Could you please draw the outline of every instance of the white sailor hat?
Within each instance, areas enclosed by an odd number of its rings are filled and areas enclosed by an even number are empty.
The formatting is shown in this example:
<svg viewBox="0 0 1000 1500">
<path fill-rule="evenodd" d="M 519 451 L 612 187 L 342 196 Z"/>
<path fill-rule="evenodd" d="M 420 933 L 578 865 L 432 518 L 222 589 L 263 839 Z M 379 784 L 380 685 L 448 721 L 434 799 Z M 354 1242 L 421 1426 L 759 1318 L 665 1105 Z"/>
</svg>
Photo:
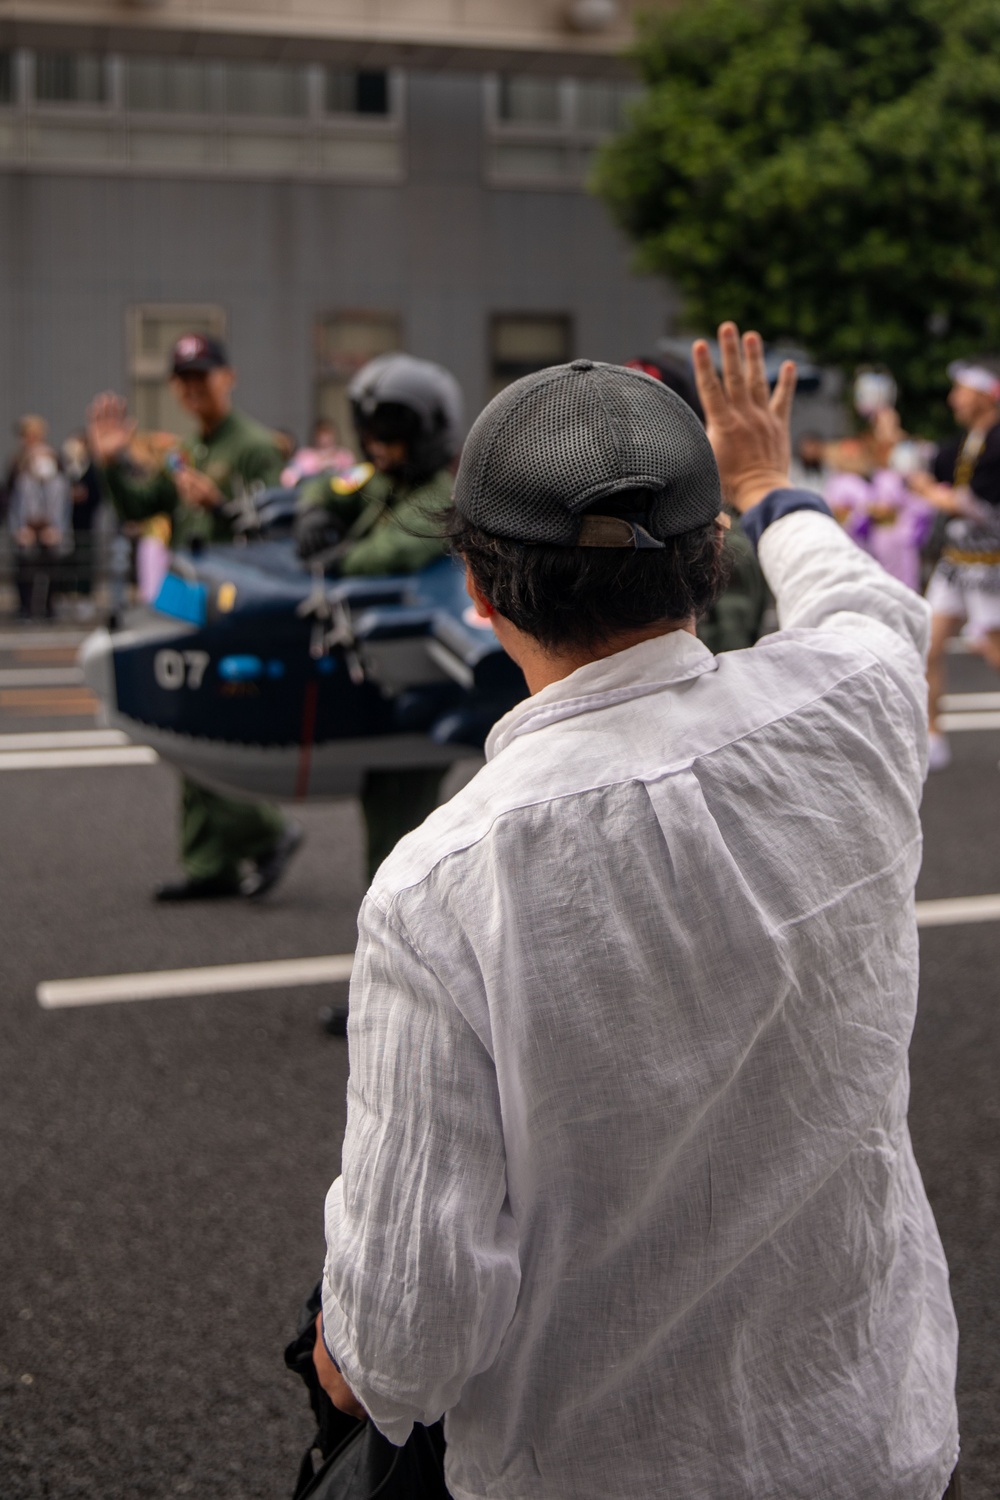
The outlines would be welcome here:
<svg viewBox="0 0 1000 1500">
<path fill-rule="evenodd" d="M 952 382 L 980 392 L 1000 401 L 1000 377 L 984 365 L 968 361 L 956 360 L 947 365 L 947 373 Z"/>
</svg>

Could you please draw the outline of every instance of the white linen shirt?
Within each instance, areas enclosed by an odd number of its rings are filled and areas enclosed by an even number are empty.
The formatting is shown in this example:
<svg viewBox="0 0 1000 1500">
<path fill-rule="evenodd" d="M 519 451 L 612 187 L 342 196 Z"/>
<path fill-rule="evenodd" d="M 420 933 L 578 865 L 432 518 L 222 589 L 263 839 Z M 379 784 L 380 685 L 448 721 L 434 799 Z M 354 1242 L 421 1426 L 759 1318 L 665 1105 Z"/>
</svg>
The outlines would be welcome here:
<svg viewBox="0 0 1000 1500">
<path fill-rule="evenodd" d="M 830 517 L 800 510 L 765 530 L 759 552 L 784 628 L 749 650 L 714 657 L 688 632 L 673 633 L 587 665 L 521 703 L 493 729 L 486 768 L 400 845 L 380 869 L 362 908 L 349 1026 L 351 1072 L 343 1173 L 328 1193 L 324 1323 L 330 1350 L 377 1425 L 394 1443 L 446 1412 L 448 1488 L 465 1500 L 940 1500 L 957 1457 L 956 1334 L 944 1256 L 911 1149 L 905 1114 L 918 967 L 913 891 L 922 848 L 918 812 L 924 769 L 926 604 L 853 546 Z"/>
</svg>

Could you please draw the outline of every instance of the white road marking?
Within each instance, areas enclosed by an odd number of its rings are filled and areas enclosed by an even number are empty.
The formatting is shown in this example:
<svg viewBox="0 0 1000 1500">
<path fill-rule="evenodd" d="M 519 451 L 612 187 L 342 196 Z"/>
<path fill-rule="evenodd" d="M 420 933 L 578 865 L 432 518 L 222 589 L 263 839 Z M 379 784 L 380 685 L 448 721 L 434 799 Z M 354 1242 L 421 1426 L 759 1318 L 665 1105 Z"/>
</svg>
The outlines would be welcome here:
<svg viewBox="0 0 1000 1500">
<path fill-rule="evenodd" d="M 350 978 L 354 960 L 353 954 L 248 963 L 43 982 L 39 984 L 36 991 L 38 1003 L 42 1008 L 53 1009 L 163 998 L 174 998 L 343 982 Z"/>
<path fill-rule="evenodd" d="M 61 687 L 82 685 L 84 681 L 83 671 L 77 667 L 57 667 L 47 668 L 8 668 L 0 669 L 0 688 Z"/>
<path fill-rule="evenodd" d="M 959 925 L 1000 920 L 1000 894 L 916 902 L 917 927 Z"/>
<path fill-rule="evenodd" d="M 32 751 L 125 746 L 130 743 L 127 735 L 121 731 L 108 729 L 95 730 L 0 733 L 0 751 Z"/>
<path fill-rule="evenodd" d="M 46 1009 L 72 1008 L 103 1004 L 269 990 L 343 982 L 350 979 L 355 959 L 349 954 L 214 966 L 168 971 L 156 971 L 41 982 L 36 991 L 39 1006 Z M 1000 894 L 916 903 L 917 927 L 955 925 L 1000 920 Z"/>
<path fill-rule="evenodd" d="M 149 765 L 157 763 L 159 758 L 155 750 L 147 746 L 126 744 L 101 748 L 72 748 L 49 750 L 0 751 L 0 771 L 47 770 L 59 770 L 131 765 Z"/>
<path fill-rule="evenodd" d="M 980 712 L 942 713 L 939 717 L 940 730 L 950 733 L 968 731 L 984 731 L 1000 729 L 1000 711 Z"/>
<path fill-rule="evenodd" d="M 27 649 L 55 649 L 60 648 L 69 649 L 79 646 L 86 637 L 87 632 L 54 632 L 0 632 L 0 651 L 9 651 Z"/>
<path fill-rule="evenodd" d="M 1000 710 L 1000 692 L 977 692 L 973 693 L 944 694 L 939 701 L 939 707 L 944 712 L 959 712 L 983 710 Z"/>
</svg>

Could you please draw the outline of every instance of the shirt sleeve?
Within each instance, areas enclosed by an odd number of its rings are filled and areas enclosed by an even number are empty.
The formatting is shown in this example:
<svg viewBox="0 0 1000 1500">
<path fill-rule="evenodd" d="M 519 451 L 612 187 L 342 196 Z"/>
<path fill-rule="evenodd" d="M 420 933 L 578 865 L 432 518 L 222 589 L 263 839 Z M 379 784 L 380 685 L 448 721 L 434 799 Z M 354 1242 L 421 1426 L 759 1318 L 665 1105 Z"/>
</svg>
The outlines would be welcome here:
<svg viewBox="0 0 1000 1500">
<path fill-rule="evenodd" d="M 377 523 L 371 532 L 352 546 L 344 559 L 341 570 L 344 576 L 357 576 L 415 572 L 444 555 L 446 548 L 444 540 L 436 529 L 433 517 L 424 506 L 414 499 L 390 512 L 382 522 Z"/>
<path fill-rule="evenodd" d="M 430 1424 L 456 1403 L 467 1380 L 493 1363 L 514 1311 L 520 1282 L 517 1234 L 506 1196 L 505 1158 L 496 1075 L 489 1052 L 428 966 L 392 922 L 369 897 L 362 908 L 349 1021 L 350 1070 L 347 1125 L 340 1178 L 331 1186 L 326 1205 L 327 1258 L 323 1286 L 324 1335 L 331 1354 L 379 1429 L 395 1444 L 404 1443 L 414 1422 Z"/>
<path fill-rule="evenodd" d="M 102 470 L 106 487 L 116 511 L 122 520 L 144 520 L 158 514 L 172 514 L 179 502 L 177 489 L 168 473 L 161 469 L 148 478 L 139 478 L 120 461 L 114 460 Z"/>
<path fill-rule="evenodd" d="M 819 629 L 850 635 L 880 659 L 898 685 L 903 688 L 921 722 L 926 718 L 925 664 L 929 635 L 930 609 L 923 597 L 891 576 L 849 538 L 833 518 L 810 510 L 797 510 L 782 515 L 762 532 L 757 553 L 765 576 L 775 598 L 781 630 Z"/>
</svg>

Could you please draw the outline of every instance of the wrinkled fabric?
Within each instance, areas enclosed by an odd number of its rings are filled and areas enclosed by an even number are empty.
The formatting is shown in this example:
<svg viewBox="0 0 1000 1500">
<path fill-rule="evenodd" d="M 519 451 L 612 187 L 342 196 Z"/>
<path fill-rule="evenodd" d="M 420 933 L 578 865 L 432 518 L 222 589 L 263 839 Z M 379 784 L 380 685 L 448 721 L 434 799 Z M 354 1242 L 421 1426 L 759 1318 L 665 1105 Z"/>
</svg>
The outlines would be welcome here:
<svg viewBox="0 0 1000 1500">
<path fill-rule="evenodd" d="M 401 844 L 380 870 L 364 903 L 351 997 L 349 1106 L 342 1175 L 328 1193 L 324 1318 L 328 1347 L 382 1432 L 399 1444 L 414 1423 L 446 1415 L 448 1486 L 458 1500 L 762 1500 L 940 1500 L 956 1460 L 955 1329 L 944 1256 L 909 1143 L 907 1050 L 915 1012 L 918 964 L 913 892 L 920 859 L 919 802 L 925 767 L 926 604 L 858 550 L 828 516 L 805 511 L 778 519 L 761 537 L 760 556 L 783 626 L 752 649 L 717 657 L 683 631 L 590 664 L 518 705 L 492 732 L 485 770 Z"/>
</svg>

